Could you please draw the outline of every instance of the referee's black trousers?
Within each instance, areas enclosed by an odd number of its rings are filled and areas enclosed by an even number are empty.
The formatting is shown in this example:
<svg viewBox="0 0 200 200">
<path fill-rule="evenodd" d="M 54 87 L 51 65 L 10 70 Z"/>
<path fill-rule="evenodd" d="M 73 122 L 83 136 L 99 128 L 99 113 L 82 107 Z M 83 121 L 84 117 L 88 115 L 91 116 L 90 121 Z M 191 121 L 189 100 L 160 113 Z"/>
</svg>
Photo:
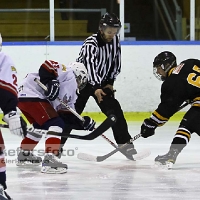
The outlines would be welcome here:
<svg viewBox="0 0 200 200">
<path fill-rule="evenodd" d="M 128 127 L 125 119 L 124 116 L 123 112 L 119 103 L 114 97 L 112 97 L 109 95 L 104 96 L 103 101 L 100 103 L 99 104 L 95 95 L 94 96 L 94 91 L 91 84 L 87 84 L 85 88 L 82 90 L 81 90 L 79 95 L 75 104 L 75 106 L 77 113 L 81 114 L 83 111 L 90 96 L 92 96 L 95 100 L 97 104 L 103 113 L 107 116 L 111 115 L 109 114 L 113 114 L 116 116 L 117 120 L 117 121 L 113 127 L 112 126 L 113 134 L 117 144 L 123 144 L 127 142 L 131 139 L 131 137 L 128 131 Z"/>
</svg>

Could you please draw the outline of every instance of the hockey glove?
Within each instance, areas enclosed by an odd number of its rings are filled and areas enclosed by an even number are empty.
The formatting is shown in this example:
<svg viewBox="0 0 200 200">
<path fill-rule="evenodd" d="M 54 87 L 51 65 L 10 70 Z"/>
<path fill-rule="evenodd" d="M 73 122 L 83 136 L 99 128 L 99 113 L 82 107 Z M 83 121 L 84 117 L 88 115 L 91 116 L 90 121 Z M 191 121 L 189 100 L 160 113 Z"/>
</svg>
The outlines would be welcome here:
<svg viewBox="0 0 200 200">
<path fill-rule="evenodd" d="M 58 80 L 53 80 L 49 81 L 47 85 L 48 89 L 45 93 L 45 94 L 50 101 L 54 101 L 57 97 L 59 94 L 60 85 Z"/>
<path fill-rule="evenodd" d="M 3 121 L 5 121 L 9 126 L 10 132 L 13 134 L 24 137 L 25 135 L 26 137 L 26 130 L 27 128 L 26 123 L 20 115 L 15 111 L 12 111 L 10 112 L 3 117 Z"/>
<path fill-rule="evenodd" d="M 155 130 L 157 127 L 157 126 L 151 119 L 147 118 L 148 119 L 145 119 L 141 127 L 141 132 L 140 132 L 142 137 L 146 138 L 151 136 L 155 134 Z"/>
<path fill-rule="evenodd" d="M 114 92 L 109 88 L 107 87 L 102 89 L 104 93 L 107 93 L 105 94 L 111 97 L 114 97 Z"/>
<path fill-rule="evenodd" d="M 96 123 L 93 119 L 88 116 L 84 116 L 83 118 L 84 118 L 83 126 L 84 130 L 93 131 Z"/>
</svg>

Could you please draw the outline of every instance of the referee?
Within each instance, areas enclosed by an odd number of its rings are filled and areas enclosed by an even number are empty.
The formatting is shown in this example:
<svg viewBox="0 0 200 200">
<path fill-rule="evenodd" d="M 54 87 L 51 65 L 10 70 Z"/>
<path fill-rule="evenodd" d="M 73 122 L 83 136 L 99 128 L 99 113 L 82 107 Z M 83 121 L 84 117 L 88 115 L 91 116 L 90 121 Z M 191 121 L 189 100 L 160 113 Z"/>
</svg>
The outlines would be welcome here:
<svg viewBox="0 0 200 200">
<path fill-rule="evenodd" d="M 129 141 L 131 138 L 130 133 L 129 135 L 127 124 L 125 119 L 119 102 L 115 99 L 113 86 L 117 76 L 121 70 L 121 46 L 120 46 L 118 33 L 119 33 L 121 27 L 121 23 L 117 16 L 113 13 L 114 14 L 105 13 L 101 18 L 99 24 L 99 29 L 97 33 L 90 36 L 85 40 L 82 46 L 80 51 L 79 56 L 76 61 L 84 64 L 88 72 L 89 76 L 87 85 L 81 90 L 75 105 L 76 110 L 80 115 L 84 109 L 89 98 L 91 96 L 93 97 L 103 113 L 107 116 L 113 113 L 117 118 L 117 122 L 112 128 L 115 140 L 119 146 Z M 133 160 L 132 155 L 137 153 L 132 143 L 123 151 L 127 158 Z M 64 138 L 63 138 L 61 143 L 65 143 Z"/>
</svg>

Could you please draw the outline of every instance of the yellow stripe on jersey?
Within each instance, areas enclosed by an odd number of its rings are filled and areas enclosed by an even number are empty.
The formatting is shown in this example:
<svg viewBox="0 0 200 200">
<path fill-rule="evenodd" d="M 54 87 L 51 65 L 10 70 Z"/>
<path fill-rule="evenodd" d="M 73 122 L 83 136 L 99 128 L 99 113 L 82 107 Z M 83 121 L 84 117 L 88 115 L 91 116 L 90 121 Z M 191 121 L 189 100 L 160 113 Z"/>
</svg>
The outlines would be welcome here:
<svg viewBox="0 0 200 200">
<path fill-rule="evenodd" d="M 195 97 L 197 98 L 193 99 L 193 102 L 198 101 L 200 101 L 200 97 Z"/>
<path fill-rule="evenodd" d="M 185 135 L 186 136 L 187 136 L 190 140 L 191 136 L 189 133 L 182 131 L 178 130 L 176 133 L 177 134 Z"/>
<path fill-rule="evenodd" d="M 155 110 L 152 114 L 156 116 L 159 120 L 168 121 L 168 118 L 166 118 L 162 116 L 156 111 Z"/>
<path fill-rule="evenodd" d="M 172 69 L 170 69 L 169 73 L 168 71 L 168 76 L 170 76 L 175 68 L 174 66 Z"/>
<path fill-rule="evenodd" d="M 200 104 L 199 103 L 195 103 L 193 104 L 192 105 L 192 106 L 199 107 L 200 107 Z"/>
</svg>

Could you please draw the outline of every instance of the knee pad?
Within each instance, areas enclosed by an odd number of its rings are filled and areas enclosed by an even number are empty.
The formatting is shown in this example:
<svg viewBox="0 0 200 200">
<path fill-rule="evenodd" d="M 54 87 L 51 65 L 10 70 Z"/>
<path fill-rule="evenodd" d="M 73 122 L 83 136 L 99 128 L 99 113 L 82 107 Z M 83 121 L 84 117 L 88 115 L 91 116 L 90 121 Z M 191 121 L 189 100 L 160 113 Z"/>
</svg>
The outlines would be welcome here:
<svg viewBox="0 0 200 200">
<path fill-rule="evenodd" d="M 50 126 L 48 130 L 49 131 L 60 133 L 62 133 L 63 129 L 61 127 L 57 126 Z"/>
<path fill-rule="evenodd" d="M 53 118 L 49 120 L 42 125 L 42 128 L 46 130 L 50 130 L 48 129 L 52 126 L 55 126 L 56 128 L 56 126 L 61 128 L 64 129 L 65 125 L 63 120 L 59 117 L 54 117 L 56 118 Z"/>
</svg>

